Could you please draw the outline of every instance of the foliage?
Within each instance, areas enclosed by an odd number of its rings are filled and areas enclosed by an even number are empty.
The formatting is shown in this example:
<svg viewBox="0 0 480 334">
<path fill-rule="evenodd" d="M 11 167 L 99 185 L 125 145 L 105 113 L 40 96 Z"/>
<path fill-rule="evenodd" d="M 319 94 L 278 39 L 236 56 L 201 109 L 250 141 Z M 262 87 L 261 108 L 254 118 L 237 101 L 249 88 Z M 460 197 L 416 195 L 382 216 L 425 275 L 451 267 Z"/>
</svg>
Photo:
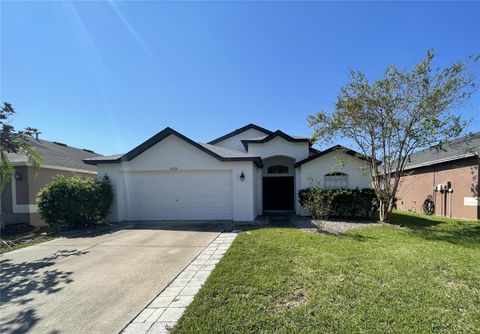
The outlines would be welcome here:
<svg viewBox="0 0 480 334">
<path fill-rule="evenodd" d="M 307 188 L 299 190 L 299 201 L 302 206 L 310 213 L 313 218 L 317 219 L 321 219 L 325 218 L 329 216 L 332 210 L 332 197 L 330 193 L 319 188 Z"/>
<path fill-rule="evenodd" d="M 351 230 L 340 236 L 318 233 L 306 233 L 296 229 L 276 228 L 258 229 L 240 233 L 174 328 L 172 334 L 189 333 L 422 333 L 477 333 L 480 327 L 479 308 L 480 274 L 480 222 L 400 214 L 392 212 L 391 221 L 404 226 L 400 228 L 387 225 Z"/>
<path fill-rule="evenodd" d="M 101 180 L 96 180 L 84 179 L 77 176 L 67 178 L 63 176 L 57 176 L 39 192 L 37 199 L 37 203 L 41 216 L 48 225 L 63 229 L 70 229 L 84 227 L 89 224 L 100 223 L 108 214 L 113 201 L 113 192 L 110 180 L 106 176 Z"/>
<path fill-rule="evenodd" d="M 34 168 L 39 167 L 43 162 L 42 158 L 30 144 L 29 139 L 36 134 L 39 133 L 37 129 L 29 127 L 22 131 L 16 131 L 14 127 L 10 124 L 12 120 L 11 119 L 15 113 L 15 111 L 11 104 L 5 102 L 0 110 L 0 191 L 8 183 L 13 172 L 13 167 L 7 157 L 7 153 L 22 153 L 26 154 Z"/>
<path fill-rule="evenodd" d="M 309 126 L 313 129 L 312 141 L 329 141 L 336 137 L 352 140 L 363 155 L 369 158 L 369 169 L 375 191 L 379 200 L 379 213 L 381 221 L 388 221 L 388 216 L 394 206 L 394 197 L 408 156 L 417 149 L 435 145 L 441 146 L 443 142 L 460 134 L 467 124 L 460 116 L 452 113 L 452 109 L 466 102 L 474 92 L 477 85 L 475 76 L 469 72 L 469 64 L 478 62 L 479 57 L 457 62 L 444 68 L 433 68 L 434 51 L 429 51 L 425 59 L 421 61 L 410 71 L 397 69 L 395 65 L 388 67 L 382 78 L 371 83 L 361 71 L 350 71 L 350 82 L 340 89 L 334 112 L 330 114 L 323 112 L 308 117 Z"/>
<path fill-rule="evenodd" d="M 301 205 L 316 219 L 330 217 L 361 218 L 371 218 L 378 208 L 375 191 L 371 189 L 323 189 L 316 187 L 303 189 L 299 191 L 299 200 Z"/>
</svg>

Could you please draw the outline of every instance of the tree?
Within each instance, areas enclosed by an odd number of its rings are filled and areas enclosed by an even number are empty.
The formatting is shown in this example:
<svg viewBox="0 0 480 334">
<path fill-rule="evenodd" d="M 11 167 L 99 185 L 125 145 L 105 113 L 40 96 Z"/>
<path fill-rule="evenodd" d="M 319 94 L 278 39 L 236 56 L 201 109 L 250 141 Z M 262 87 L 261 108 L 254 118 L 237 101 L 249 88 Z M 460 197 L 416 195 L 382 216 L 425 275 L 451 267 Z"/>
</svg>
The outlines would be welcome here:
<svg viewBox="0 0 480 334">
<path fill-rule="evenodd" d="M 2 107 L 0 110 L 0 191 L 9 181 L 14 169 L 7 156 L 8 153 L 22 153 L 26 154 L 34 168 L 38 168 L 41 164 L 43 160 L 36 150 L 31 145 L 29 139 L 39 132 L 37 129 L 29 127 L 22 131 L 16 131 L 14 127 L 11 124 L 12 118 L 15 113 L 15 111 L 11 104 L 4 102 Z"/>
<path fill-rule="evenodd" d="M 470 70 L 470 66 L 478 61 L 480 57 L 472 57 L 443 68 L 431 68 L 435 55 L 434 51 L 428 51 L 426 58 L 415 65 L 412 70 L 400 70 L 394 65 L 387 68 L 382 79 L 371 83 L 361 71 L 350 71 L 350 82 L 340 89 L 334 112 L 330 113 L 322 112 L 307 117 L 309 124 L 313 131 L 312 141 L 328 141 L 335 137 L 339 137 L 352 140 L 362 154 L 369 157 L 369 169 L 373 187 L 379 201 L 379 211 L 380 221 L 387 222 L 394 205 L 396 191 L 408 157 L 413 152 L 418 149 L 441 144 L 451 138 L 458 136 L 468 124 L 460 116 L 452 112 L 453 108 L 460 106 L 470 98 L 477 86 L 475 75 Z"/>
</svg>

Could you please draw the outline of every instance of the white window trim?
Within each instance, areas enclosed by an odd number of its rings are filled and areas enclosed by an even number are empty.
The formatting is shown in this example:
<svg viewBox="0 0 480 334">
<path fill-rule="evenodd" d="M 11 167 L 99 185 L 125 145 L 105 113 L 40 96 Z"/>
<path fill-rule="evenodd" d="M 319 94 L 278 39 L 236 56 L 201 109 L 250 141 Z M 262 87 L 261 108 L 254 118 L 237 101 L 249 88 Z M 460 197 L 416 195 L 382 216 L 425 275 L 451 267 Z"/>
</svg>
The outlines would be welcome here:
<svg viewBox="0 0 480 334">
<path fill-rule="evenodd" d="M 12 209 L 13 213 L 37 213 L 38 210 L 36 205 L 34 204 L 17 204 L 16 195 L 17 195 L 16 186 L 16 180 L 14 175 L 11 176 L 12 194 Z"/>
<path fill-rule="evenodd" d="M 334 173 L 329 173 L 324 175 L 324 189 L 348 189 L 349 187 L 349 179 L 348 174 L 344 173 L 338 173 L 338 175 L 329 175 Z"/>
</svg>

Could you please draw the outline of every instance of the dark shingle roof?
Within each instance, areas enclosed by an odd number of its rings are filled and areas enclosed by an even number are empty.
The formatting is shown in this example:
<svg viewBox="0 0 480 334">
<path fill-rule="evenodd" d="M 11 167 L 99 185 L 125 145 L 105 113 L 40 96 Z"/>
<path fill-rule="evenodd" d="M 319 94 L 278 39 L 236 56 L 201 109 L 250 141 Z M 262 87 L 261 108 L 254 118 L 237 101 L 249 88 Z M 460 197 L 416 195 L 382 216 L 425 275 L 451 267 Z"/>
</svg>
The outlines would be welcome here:
<svg viewBox="0 0 480 334">
<path fill-rule="evenodd" d="M 255 158 L 259 158 L 256 156 L 248 153 L 235 150 L 219 146 L 209 144 L 201 143 L 197 143 L 209 150 L 225 158 Z"/>
<path fill-rule="evenodd" d="M 460 138 L 445 143 L 440 147 L 434 147 L 425 149 L 411 154 L 406 164 L 405 170 L 407 170 L 436 164 L 465 158 L 479 155 L 480 149 L 480 132 L 476 132 Z"/>
<path fill-rule="evenodd" d="M 113 155 L 103 156 L 99 156 L 85 159 L 83 160 L 90 161 L 100 161 L 98 162 L 105 161 L 111 161 L 116 160 L 125 155 L 123 154 L 115 154 Z"/>
<path fill-rule="evenodd" d="M 256 138 L 248 139 L 241 140 L 242 143 L 246 150 L 248 150 L 248 144 L 251 143 L 264 143 L 269 141 L 277 137 L 281 137 L 286 140 L 292 142 L 306 142 L 310 143 L 310 141 L 308 137 L 291 136 L 283 132 L 283 131 L 278 130 L 274 132 L 273 132 L 269 135 Z"/>
<path fill-rule="evenodd" d="M 96 167 L 84 163 L 82 159 L 86 159 L 96 157 L 101 157 L 101 155 L 88 150 L 71 147 L 64 144 L 49 141 L 41 139 L 37 140 L 38 139 L 29 139 L 32 146 L 42 157 L 44 161 L 42 165 L 46 165 L 58 167 L 95 171 Z M 22 153 L 8 153 L 7 156 L 10 162 L 15 163 L 28 163 L 28 157 Z"/>
</svg>

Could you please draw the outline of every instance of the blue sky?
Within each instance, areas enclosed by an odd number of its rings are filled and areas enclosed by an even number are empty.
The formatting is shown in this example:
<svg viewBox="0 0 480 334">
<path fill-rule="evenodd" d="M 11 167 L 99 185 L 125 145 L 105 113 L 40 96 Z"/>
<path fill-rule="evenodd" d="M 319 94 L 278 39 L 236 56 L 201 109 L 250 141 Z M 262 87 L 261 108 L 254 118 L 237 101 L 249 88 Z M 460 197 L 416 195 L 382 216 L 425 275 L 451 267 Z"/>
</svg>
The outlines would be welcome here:
<svg viewBox="0 0 480 334">
<path fill-rule="evenodd" d="M 0 100 L 12 103 L 18 112 L 14 124 L 18 128 L 32 126 L 41 129 L 43 138 L 93 150 L 105 154 L 126 152 L 168 125 L 195 140 L 205 142 L 251 122 L 273 130 L 280 129 L 294 135 L 311 135 L 305 117 L 321 110 L 332 110 L 338 91 L 347 81 L 349 68 L 363 70 L 371 80 L 378 78 L 389 64 L 408 68 L 423 57 L 430 47 L 438 52 L 437 64 L 443 66 L 480 51 L 480 3 L 442 2 L 358 3 L 308 2 L 195 2 L 182 3 L 148 1 L 142 2 L 83 2 L 55 1 L 23 2 L 1 1 L 1 49 Z M 457 111 L 472 121 L 469 130 L 480 130 L 480 94 L 476 93 L 470 103 Z"/>
</svg>

